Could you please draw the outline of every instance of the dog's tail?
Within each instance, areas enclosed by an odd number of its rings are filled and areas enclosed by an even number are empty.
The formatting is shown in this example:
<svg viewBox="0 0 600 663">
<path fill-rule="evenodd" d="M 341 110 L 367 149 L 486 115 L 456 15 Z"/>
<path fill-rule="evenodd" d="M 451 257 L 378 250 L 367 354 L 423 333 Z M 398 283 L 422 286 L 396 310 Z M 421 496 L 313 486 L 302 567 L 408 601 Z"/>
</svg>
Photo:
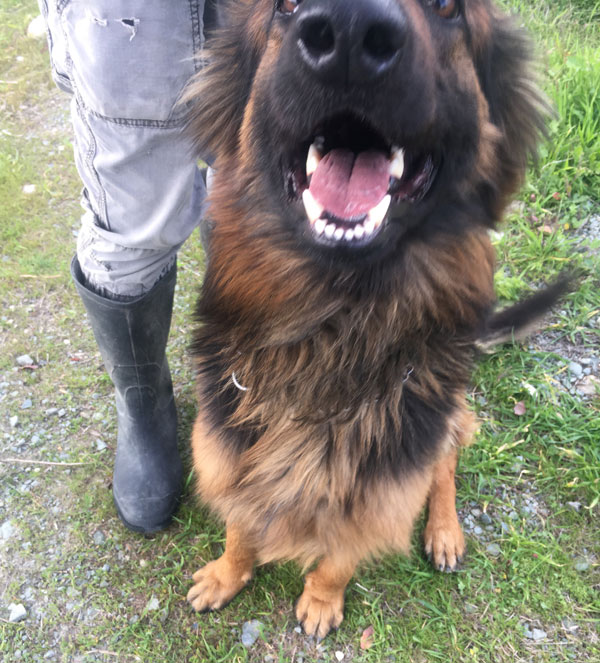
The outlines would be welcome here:
<svg viewBox="0 0 600 663">
<path fill-rule="evenodd" d="M 575 271 L 564 272 L 553 282 L 526 299 L 504 309 L 492 313 L 486 321 L 476 343 L 479 350 L 483 352 L 489 352 L 494 346 L 517 339 L 522 339 L 537 329 L 542 318 L 560 299 L 563 295 L 572 290 L 576 281 L 580 278 L 581 274 Z"/>
</svg>

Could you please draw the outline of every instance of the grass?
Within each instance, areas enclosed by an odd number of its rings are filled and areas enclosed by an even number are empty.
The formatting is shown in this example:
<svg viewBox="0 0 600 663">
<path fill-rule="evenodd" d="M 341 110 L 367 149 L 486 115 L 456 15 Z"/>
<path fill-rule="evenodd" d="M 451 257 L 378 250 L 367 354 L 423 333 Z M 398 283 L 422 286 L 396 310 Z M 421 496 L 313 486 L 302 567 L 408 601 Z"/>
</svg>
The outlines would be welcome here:
<svg viewBox="0 0 600 663">
<path fill-rule="evenodd" d="M 115 428 L 111 388 L 67 273 L 78 224 L 79 183 L 72 162 L 66 98 L 50 83 L 45 43 L 24 36 L 37 7 L 31 0 L 4 0 L 0 8 L 0 300 L 0 525 L 9 520 L 17 533 L 0 545 L 0 659 L 14 661 L 141 661 L 232 662 L 336 660 L 335 652 L 343 652 L 345 661 L 414 663 L 595 660 L 600 657 L 599 602 L 600 399 L 570 394 L 569 361 L 598 356 L 600 325 L 598 242 L 584 241 L 582 232 L 600 210 L 600 97 L 600 2 L 505 0 L 505 7 L 519 12 L 538 44 L 546 89 L 557 109 L 539 159 L 496 241 L 499 259 L 497 287 L 500 298 L 511 302 L 573 263 L 585 271 L 580 286 L 552 316 L 547 331 L 522 345 L 505 346 L 481 361 L 474 376 L 471 400 L 483 423 L 476 442 L 461 458 L 458 480 L 460 517 L 484 529 L 481 535 L 470 529 L 468 560 L 458 574 L 437 574 L 421 556 L 418 532 L 411 558 L 391 557 L 362 567 L 349 586 L 345 621 L 340 630 L 319 644 L 297 632 L 292 606 L 303 586 L 300 571 L 291 563 L 260 568 L 253 583 L 220 614 L 194 615 L 184 601 L 193 570 L 222 551 L 224 529 L 191 497 L 191 480 L 175 526 L 149 540 L 124 530 L 115 517 L 110 489 Z M 198 239 L 194 236 L 183 251 L 169 351 L 180 415 L 180 435 L 184 455 L 195 410 L 191 369 L 187 359 L 191 311 L 203 268 Z M 250 650 L 240 644 L 241 625 L 250 618 L 262 621 L 262 635 Z M 24 603 L 29 617 L 16 625 L 7 623 L 9 603 Z M 18 369 L 14 358 L 28 352 L 38 368 Z M 361 650 L 361 633 L 373 626 L 372 647 Z M 546 638 L 531 640 L 533 629 L 544 630 Z M 21 409 L 28 398 L 34 407 Z"/>
</svg>

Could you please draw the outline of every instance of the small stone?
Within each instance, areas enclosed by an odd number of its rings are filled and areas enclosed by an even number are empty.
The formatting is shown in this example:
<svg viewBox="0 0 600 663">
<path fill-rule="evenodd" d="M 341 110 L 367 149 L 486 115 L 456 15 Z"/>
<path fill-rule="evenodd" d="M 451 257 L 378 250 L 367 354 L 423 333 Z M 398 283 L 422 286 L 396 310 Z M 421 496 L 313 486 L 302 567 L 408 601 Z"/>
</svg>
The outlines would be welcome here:
<svg viewBox="0 0 600 663">
<path fill-rule="evenodd" d="M 28 409 L 32 407 L 33 405 L 31 399 L 25 399 L 21 405 L 21 409 Z"/>
<path fill-rule="evenodd" d="M 18 416 L 15 415 L 10 417 L 9 421 L 11 428 L 15 428 L 18 424 L 19 418 L 18 420 Z"/>
<path fill-rule="evenodd" d="M 106 540 L 106 536 L 105 535 L 101 530 L 98 530 L 94 532 L 93 536 L 93 540 L 96 545 L 100 545 L 104 544 Z"/>
<path fill-rule="evenodd" d="M 493 522 L 492 521 L 491 517 L 486 513 L 482 513 L 480 517 L 480 522 L 484 525 L 489 525 Z"/>
<path fill-rule="evenodd" d="M 478 536 L 480 536 L 482 533 L 483 535 L 483 529 L 479 526 L 475 526 L 473 530 L 473 533 Z"/>
<path fill-rule="evenodd" d="M 25 184 L 22 188 L 23 193 L 29 195 L 34 193 L 36 189 L 36 188 L 34 184 Z"/>
<path fill-rule="evenodd" d="M 25 354 L 18 357 L 17 356 L 16 362 L 21 366 L 29 366 L 34 365 L 34 361 L 29 355 Z"/>
<path fill-rule="evenodd" d="M 9 606 L 10 613 L 9 618 L 9 622 L 15 623 L 23 620 L 27 617 L 27 612 L 25 608 L 22 604 L 15 604 L 11 603 Z"/>
<path fill-rule="evenodd" d="M 582 377 L 583 373 L 583 369 L 582 367 L 579 363 L 572 361 L 571 363 L 570 361 L 568 368 L 571 373 L 577 378 L 578 378 Z"/>
<path fill-rule="evenodd" d="M 58 409 L 53 407 L 54 408 L 49 408 L 45 410 L 45 415 L 48 416 L 54 415 L 58 413 Z"/>
<path fill-rule="evenodd" d="M 574 501 L 576 502 L 566 502 L 567 506 L 573 510 L 577 512 L 580 512 L 581 508 L 581 504 L 582 503 Z"/>
<path fill-rule="evenodd" d="M 571 633 L 575 633 L 579 628 L 579 627 L 575 622 L 568 618 L 566 618 L 561 621 L 562 625 L 565 630 Z"/>
<path fill-rule="evenodd" d="M 6 520 L 0 527 L 0 539 L 6 540 L 13 536 L 15 532 L 15 529 L 9 520 Z"/>
<path fill-rule="evenodd" d="M 532 635 L 531 637 L 534 641 L 538 642 L 547 638 L 547 633 L 541 629 L 534 628 L 532 631 Z"/>
<path fill-rule="evenodd" d="M 478 508 L 473 508 L 475 509 L 471 509 L 471 513 L 474 517 L 479 518 L 482 514 L 481 510 Z"/>
<path fill-rule="evenodd" d="M 339 661 L 341 662 L 344 658 L 344 653 L 340 651 L 336 651 L 335 654 L 335 658 Z"/>
<path fill-rule="evenodd" d="M 260 635 L 262 624 L 259 620 L 251 620 L 243 624 L 242 631 L 242 635 L 241 640 L 243 645 L 247 648 L 251 647 L 255 643 L 257 639 Z"/>
<path fill-rule="evenodd" d="M 97 451 L 104 451 L 107 447 L 106 443 L 101 440 L 96 440 L 96 447 Z"/>
<path fill-rule="evenodd" d="M 500 546 L 494 543 L 491 543 L 486 547 L 486 551 L 491 555 L 495 557 L 499 556 L 501 554 L 501 550 Z"/>
<path fill-rule="evenodd" d="M 585 561 L 581 561 L 575 564 L 575 570 L 579 572 L 583 572 L 588 570 L 590 565 L 589 562 Z"/>
<path fill-rule="evenodd" d="M 156 597 L 153 596 L 148 602 L 145 607 L 145 610 L 150 611 L 154 611 L 158 610 L 160 606 L 159 601 Z"/>
<path fill-rule="evenodd" d="M 45 37 L 46 33 L 46 24 L 43 16 L 39 15 L 31 21 L 28 26 L 27 31 L 27 36 L 34 39 L 41 38 Z"/>
<path fill-rule="evenodd" d="M 295 632 L 299 634 L 303 633 L 302 632 L 302 628 L 300 626 L 296 626 L 294 629 Z"/>
</svg>

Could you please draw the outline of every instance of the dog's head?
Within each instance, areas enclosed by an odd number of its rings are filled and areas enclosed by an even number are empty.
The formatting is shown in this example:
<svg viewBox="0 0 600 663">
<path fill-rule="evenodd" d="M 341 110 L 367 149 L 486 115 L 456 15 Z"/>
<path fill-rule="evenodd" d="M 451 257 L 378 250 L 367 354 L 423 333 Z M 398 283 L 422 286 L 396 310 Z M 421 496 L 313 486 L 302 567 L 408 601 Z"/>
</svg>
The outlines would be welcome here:
<svg viewBox="0 0 600 663">
<path fill-rule="evenodd" d="M 185 98 L 191 105 L 190 128 L 199 147 L 215 156 L 217 171 L 255 220 L 265 218 L 278 227 L 261 229 L 312 255 L 357 260 L 394 255 L 409 238 L 442 232 L 456 234 L 474 225 L 492 226 L 520 182 L 542 126 L 543 103 L 530 78 L 528 45 L 520 31 L 487 0 L 233 0 L 225 11 L 225 24 L 209 50 L 208 66 L 191 85 Z"/>
</svg>

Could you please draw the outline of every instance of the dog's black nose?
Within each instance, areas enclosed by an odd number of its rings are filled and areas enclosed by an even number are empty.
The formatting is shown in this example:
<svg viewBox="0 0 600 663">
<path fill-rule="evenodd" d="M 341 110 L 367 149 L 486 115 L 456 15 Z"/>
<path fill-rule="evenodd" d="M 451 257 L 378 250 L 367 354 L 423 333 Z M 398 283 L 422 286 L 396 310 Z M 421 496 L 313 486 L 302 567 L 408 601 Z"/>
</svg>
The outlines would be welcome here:
<svg viewBox="0 0 600 663">
<path fill-rule="evenodd" d="M 406 17 L 397 0 L 306 0 L 300 6 L 295 27 L 297 34 L 296 43 L 302 60 L 320 79 L 330 84 L 365 84 L 374 83 L 395 65 L 400 58 L 407 32 Z"/>
</svg>

